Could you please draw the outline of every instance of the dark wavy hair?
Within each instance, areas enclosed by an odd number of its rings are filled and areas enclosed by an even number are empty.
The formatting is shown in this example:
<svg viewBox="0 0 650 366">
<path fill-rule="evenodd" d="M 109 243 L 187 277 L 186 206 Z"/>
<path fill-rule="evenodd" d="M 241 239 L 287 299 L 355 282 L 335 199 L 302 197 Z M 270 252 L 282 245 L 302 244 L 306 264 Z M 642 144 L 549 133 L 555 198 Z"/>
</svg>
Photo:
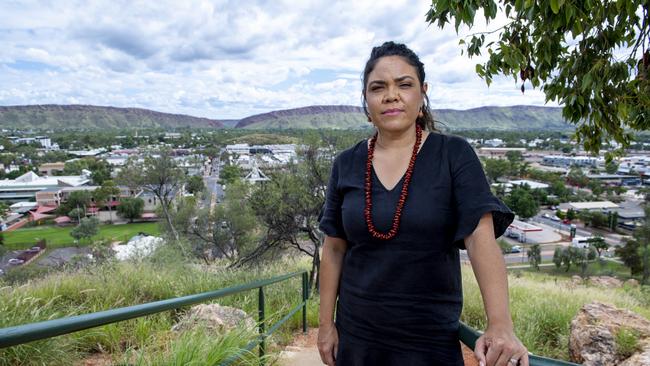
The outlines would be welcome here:
<svg viewBox="0 0 650 366">
<path fill-rule="evenodd" d="M 368 76 L 373 70 L 380 58 L 390 56 L 401 56 L 405 61 L 416 69 L 417 75 L 421 86 L 423 87 L 425 78 L 424 64 L 420 60 L 418 56 L 410 49 L 406 45 L 389 41 L 379 46 L 373 48 L 370 57 L 366 63 L 363 74 L 362 104 L 365 114 L 369 116 L 367 108 L 366 91 L 367 80 Z M 416 123 L 426 130 L 431 131 L 436 131 L 435 125 L 432 113 L 429 107 L 429 101 L 428 96 L 424 93 L 425 102 L 422 108 L 423 116 L 416 119 Z"/>
</svg>

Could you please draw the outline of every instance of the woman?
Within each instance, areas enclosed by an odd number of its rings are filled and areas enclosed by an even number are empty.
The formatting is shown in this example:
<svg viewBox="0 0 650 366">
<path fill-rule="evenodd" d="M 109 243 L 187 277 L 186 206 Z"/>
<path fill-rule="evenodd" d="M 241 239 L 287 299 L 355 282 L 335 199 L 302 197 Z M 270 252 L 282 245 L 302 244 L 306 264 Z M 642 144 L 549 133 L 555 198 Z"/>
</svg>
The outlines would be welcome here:
<svg viewBox="0 0 650 366">
<path fill-rule="evenodd" d="M 488 327 L 477 342 L 475 353 L 482 365 L 528 365 L 527 351 L 514 334 L 508 306 L 507 278 L 504 261 L 495 239 L 503 233 L 514 217 L 511 211 L 491 193 L 478 158 L 469 144 L 459 137 L 428 132 L 435 131 L 428 105 L 424 68 L 418 57 L 404 45 L 388 42 L 373 49 L 363 74 L 364 110 L 378 132 L 372 139 L 362 141 L 339 155 L 334 162 L 320 227 L 326 235 L 321 265 L 320 293 L 321 297 L 318 345 L 322 360 L 326 365 L 349 366 L 408 365 L 412 366 L 463 365 L 458 336 L 462 300 L 459 249 L 466 248 L 481 290 L 488 319 Z M 333 318 L 336 303 L 336 324 Z"/>
</svg>

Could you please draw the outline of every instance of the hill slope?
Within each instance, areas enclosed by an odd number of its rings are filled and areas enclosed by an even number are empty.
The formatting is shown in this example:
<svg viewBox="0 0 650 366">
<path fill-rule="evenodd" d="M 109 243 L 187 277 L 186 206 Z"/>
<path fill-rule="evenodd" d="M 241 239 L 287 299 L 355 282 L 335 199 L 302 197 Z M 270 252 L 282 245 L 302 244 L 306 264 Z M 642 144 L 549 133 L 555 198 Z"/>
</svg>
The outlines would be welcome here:
<svg viewBox="0 0 650 366">
<path fill-rule="evenodd" d="M 201 118 L 184 115 L 163 113 L 145 109 L 133 108 L 123 108 L 81 105 L 31 105 L 29 106 L 0 106 L 0 127 L 4 128 L 37 129 L 101 129 L 124 128 L 173 128 L 182 127 L 205 128 L 220 128 L 224 125 L 220 121 L 205 118 Z"/>
<path fill-rule="evenodd" d="M 567 130 L 575 128 L 562 118 L 561 108 L 526 106 L 513 106 L 509 107 L 483 107 L 466 110 L 441 109 L 433 111 L 435 119 L 441 122 L 437 125 L 443 129 L 459 130 L 468 129 L 512 130 L 519 129 Z M 240 128 L 255 129 L 284 128 L 327 128 L 354 129 L 368 127 L 367 119 L 360 107 L 348 106 L 312 106 L 300 108 L 276 111 L 252 116 L 242 119 L 235 127 Z"/>
</svg>

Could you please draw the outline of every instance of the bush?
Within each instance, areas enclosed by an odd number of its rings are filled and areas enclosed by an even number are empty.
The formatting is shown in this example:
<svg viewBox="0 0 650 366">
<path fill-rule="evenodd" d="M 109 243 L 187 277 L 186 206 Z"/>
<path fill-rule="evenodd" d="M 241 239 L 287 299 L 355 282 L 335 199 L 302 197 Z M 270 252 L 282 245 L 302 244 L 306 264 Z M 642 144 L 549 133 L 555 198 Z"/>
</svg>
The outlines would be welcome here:
<svg viewBox="0 0 650 366">
<path fill-rule="evenodd" d="M 633 329 L 623 327 L 618 330 L 615 335 L 616 351 L 619 356 L 624 359 L 631 357 L 635 353 L 641 350 L 641 348 L 638 340 L 639 338 L 639 333 Z"/>
</svg>

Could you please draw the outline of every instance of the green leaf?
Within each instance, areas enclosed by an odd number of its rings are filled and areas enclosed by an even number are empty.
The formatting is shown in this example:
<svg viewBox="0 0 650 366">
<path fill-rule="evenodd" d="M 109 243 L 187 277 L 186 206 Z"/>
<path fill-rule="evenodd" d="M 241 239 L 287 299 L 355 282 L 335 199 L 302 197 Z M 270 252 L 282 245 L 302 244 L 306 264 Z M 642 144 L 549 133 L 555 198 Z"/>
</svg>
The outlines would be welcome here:
<svg viewBox="0 0 650 366">
<path fill-rule="evenodd" d="M 555 15 L 559 13 L 560 4 L 559 6 L 559 0 L 550 0 L 550 5 L 551 9 Z"/>
</svg>

